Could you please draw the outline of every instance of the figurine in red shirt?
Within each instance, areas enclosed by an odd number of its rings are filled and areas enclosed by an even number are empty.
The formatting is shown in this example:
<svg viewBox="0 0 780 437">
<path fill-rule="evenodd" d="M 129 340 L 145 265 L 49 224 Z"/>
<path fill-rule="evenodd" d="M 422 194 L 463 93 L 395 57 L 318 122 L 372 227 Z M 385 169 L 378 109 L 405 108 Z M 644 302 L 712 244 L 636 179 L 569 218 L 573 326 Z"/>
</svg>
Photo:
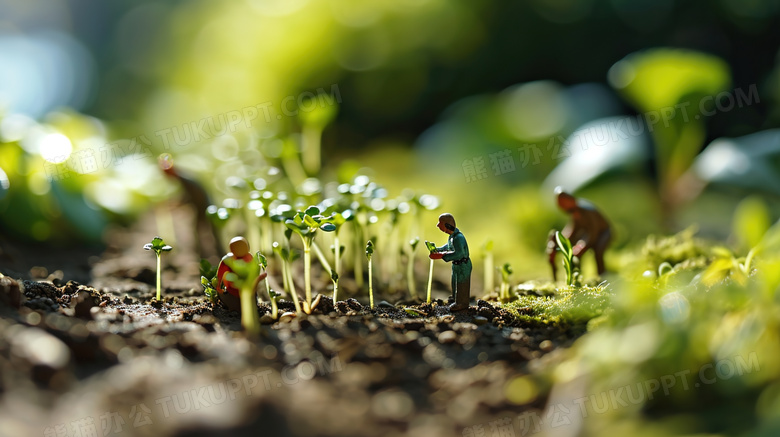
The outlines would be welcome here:
<svg viewBox="0 0 780 437">
<path fill-rule="evenodd" d="M 241 312 L 239 289 L 234 286 L 232 282 L 225 279 L 224 276 L 228 273 L 233 271 L 225 261 L 231 259 L 242 260 L 248 263 L 254 262 L 247 240 L 243 237 L 238 236 L 231 240 L 229 246 L 231 251 L 223 257 L 219 264 L 217 272 L 217 289 L 219 298 L 229 309 Z M 262 272 L 254 282 L 255 288 L 257 284 L 267 276 L 267 272 Z"/>
</svg>

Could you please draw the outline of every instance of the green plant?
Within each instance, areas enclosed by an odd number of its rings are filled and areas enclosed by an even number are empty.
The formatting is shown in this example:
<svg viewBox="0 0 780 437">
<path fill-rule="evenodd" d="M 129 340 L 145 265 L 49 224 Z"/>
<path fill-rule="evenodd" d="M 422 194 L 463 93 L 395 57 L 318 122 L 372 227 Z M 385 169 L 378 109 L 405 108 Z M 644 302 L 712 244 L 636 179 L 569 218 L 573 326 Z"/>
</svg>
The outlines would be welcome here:
<svg viewBox="0 0 780 437">
<path fill-rule="evenodd" d="M 366 245 L 365 252 L 368 262 L 368 277 L 370 308 L 373 309 L 374 307 L 373 284 L 372 281 L 372 258 L 374 251 L 374 246 L 371 240 L 368 240 Z"/>
<path fill-rule="evenodd" d="M 298 258 L 298 254 L 294 251 L 282 246 L 278 242 L 274 242 L 272 246 L 274 250 L 282 261 L 282 270 L 283 282 L 285 291 L 291 296 L 295 305 L 296 312 L 301 313 L 301 308 L 300 304 L 292 277 L 291 268 L 290 266 L 293 261 Z"/>
<path fill-rule="evenodd" d="M 167 252 L 172 250 L 172 246 L 166 245 L 162 238 L 155 236 L 151 242 L 144 245 L 144 250 L 151 250 L 155 252 L 157 269 L 156 274 L 156 290 L 157 292 L 156 297 L 158 301 L 161 300 L 161 256 L 162 252 Z"/>
<path fill-rule="evenodd" d="M 563 255 L 563 264 L 566 275 L 566 285 L 573 285 L 574 279 L 574 268 L 573 251 L 571 243 L 560 231 L 556 231 L 555 237 L 558 248 Z"/>
<path fill-rule="evenodd" d="M 338 293 L 338 283 L 339 277 L 338 273 L 334 270 L 330 270 L 331 275 L 331 279 L 333 283 L 334 287 L 333 292 L 333 301 L 334 305 L 337 301 Z"/>
<path fill-rule="evenodd" d="M 225 279 L 231 282 L 239 288 L 242 326 L 248 334 L 255 336 L 259 334 L 260 328 L 259 318 L 257 308 L 257 300 L 256 287 L 258 282 L 260 266 L 255 262 L 246 262 L 240 259 L 235 259 L 229 258 L 225 260 L 232 271 L 225 274 Z"/>
<path fill-rule="evenodd" d="M 415 237 L 414 239 L 410 240 L 409 245 L 410 248 L 408 252 L 407 269 L 407 285 L 409 289 L 410 295 L 413 300 L 418 298 L 416 289 L 416 285 L 414 279 L 414 253 L 416 248 L 420 241 L 420 237 Z"/>
<path fill-rule="evenodd" d="M 345 210 L 332 213 L 331 215 L 323 219 L 324 222 L 333 225 L 334 229 L 333 231 L 334 239 L 333 252 L 334 250 L 334 262 L 335 272 L 340 275 L 341 271 L 341 255 L 343 247 L 341 246 L 340 239 L 340 231 L 343 225 L 347 222 L 353 220 L 354 216 L 351 210 L 345 208 Z"/>
<path fill-rule="evenodd" d="M 292 218 L 285 221 L 285 226 L 293 232 L 300 236 L 303 243 L 304 257 L 304 275 L 306 299 L 306 304 L 310 307 L 312 301 L 311 278 L 311 249 L 315 234 L 318 229 L 328 232 L 336 231 L 336 226 L 332 223 L 326 222 L 320 213 L 320 209 L 315 206 L 311 206 L 304 211 L 298 211 Z"/>
<path fill-rule="evenodd" d="M 204 288 L 204 293 L 209 301 L 213 303 L 217 303 L 218 297 L 216 272 L 217 274 L 217 266 L 211 265 L 206 259 L 201 259 L 199 268 L 201 277 L 201 284 Z"/>
<path fill-rule="evenodd" d="M 430 303 L 431 301 L 432 281 L 433 277 L 434 259 L 430 259 L 429 273 L 428 277 L 427 286 L 427 294 L 426 303 Z M 437 249 L 435 245 L 429 241 L 426 240 L 425 243 L 426 247 L 430 253 L 434 253 Z"/>
<path fill-rule="evenodd" d="M 501 268 L 502 281 L 500 291 L 500 299 L 505 302 L 509 301 L 511 299 L 510 292 L 510 285 L 509 278 L 513 271 L 509 263 L 505 263 Z"/>
<path fill-rule="evenodd" d="M 256 257 L 258 264 L 262 269 L 263 271 L 267 271 L 267 265 L 268 267 L 267 258 L 259 251 L 256 252 Z M 270 299 L 271 292 L 270 285 L 267 275 L 264 280 L 266 286 L 266 290 Z"/>
<path fill-rule="evenodd" d="M 278 317 L 278 309 L 277 300 L 279 296 L 279 294 L 274 291 L 269 289 L 268 292 L 272 308 L 272 313 L 271 315 L 273 319 L 277 319 Z"/>
</svg>

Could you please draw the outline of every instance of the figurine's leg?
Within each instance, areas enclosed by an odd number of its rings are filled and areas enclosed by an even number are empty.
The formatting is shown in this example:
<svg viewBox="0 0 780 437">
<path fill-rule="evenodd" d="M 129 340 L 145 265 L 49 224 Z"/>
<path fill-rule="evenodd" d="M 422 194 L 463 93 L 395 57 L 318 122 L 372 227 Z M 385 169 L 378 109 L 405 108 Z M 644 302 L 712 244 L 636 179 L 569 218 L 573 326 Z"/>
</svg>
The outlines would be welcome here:
<svg viewBox="0 0 780 437">
<path fill-rule="evenodd" d="M 456 303 L 457 307 L 462 308 L 466 308 L 469 306 L 470 294 L 470 275 L 457 284 L 457 290 Z"/>
<path fill-rule="evenodd" d="M 457 294 L 458 284 L 458 280 L 456 270 L 456 266 L 454 265 L 452 266 L 451 285 L 451 293 L 453 302 L 455 301 Z"/>
</svg>

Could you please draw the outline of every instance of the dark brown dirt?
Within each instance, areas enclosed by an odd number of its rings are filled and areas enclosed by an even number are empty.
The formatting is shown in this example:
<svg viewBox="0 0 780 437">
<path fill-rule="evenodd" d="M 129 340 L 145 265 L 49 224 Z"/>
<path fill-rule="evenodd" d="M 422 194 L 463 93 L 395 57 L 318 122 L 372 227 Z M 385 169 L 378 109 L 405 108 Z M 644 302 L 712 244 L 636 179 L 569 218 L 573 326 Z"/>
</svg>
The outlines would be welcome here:
<svg viewBox="0 0 780 437">
<path fill-rule="evenodd" d="M 396 305 L 380 300 L 398 301 L 397 295 L 379 296 L 373 311 L 352 296 L 335 304 L 324 295 L 313 314 L 268 321 L 269 304 L 260 302 L 259 313 L 265 322 L 258 338 L 247 338 L 241 330 L 239 315 L 205 299 L 198 282 L 197 259 L 186 250 L 172 252 L 163 273 L 163 301 L 154 300 L 154 256 L 140 249 L 148 234 L 123 235 L 99 258 L 71 263 L 84 269 L 73 277 L 89 277 L 89 287 L 55 274 L 57 262 L 33 271 L 0 263 L 0 271 L 12 277 L 0 277 L 0 436 L 72 436 L 85 435 L 180 436 L 440 436 L 463 435 L 481 424 L 489 436 L 491 422 L 509 417 L 515 421 L 524 411 L 543 409 L 546 395 L 532 396 L 530 401 L 519 406 L 507 398 L 507 385 L 515 378 L 535 373 L 560 357 L 557 348 L 569 346 L 578 334 L 566 328 L 553 326 L 521 326 L 509 313 L 484 301 L 475 301 L 468 310 L 452 314 L 441 299 L 430 304 Z M 280 301 L 279 314 L 295 310 L 292 302 Z"/>
</svg>

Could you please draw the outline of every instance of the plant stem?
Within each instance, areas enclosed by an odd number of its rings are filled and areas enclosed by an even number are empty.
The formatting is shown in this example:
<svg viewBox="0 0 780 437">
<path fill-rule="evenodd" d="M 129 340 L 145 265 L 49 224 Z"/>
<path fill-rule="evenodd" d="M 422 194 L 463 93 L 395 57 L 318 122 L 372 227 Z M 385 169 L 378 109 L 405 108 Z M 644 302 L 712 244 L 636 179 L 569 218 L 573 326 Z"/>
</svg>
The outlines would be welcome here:
<svg viewBox="0 0 780 437">
<path fill-rule="evenodd" d="M 157 270 L 156 281 L 157 301 L 161 300 L 161 258 L 160 254 L 157 254 Z"/>
<path fill-rule="evenodd" d="M 257 306 L 256 293 L 254 287 L 245 284 L 240 290 L 240 300 L 242 319 L 242 325 L 249 335 L 256 336 L 260 330 L 258 313 L 257 312 Z M 247 283 L 254 284 L 251 280 Z"/>
<path fill-rule="evenodd" d="M 373 309 L 374 307 L 374 300 L 372 282 L 372 262 L 371 258 L 369 258 L 368 263 L 368 272 L 369 290 L 370 304 L 370 308 Z"/>
<path fill-rule="evenodd" d="M 338 229 L 335 233 L 334 237 L 335 249 L 334 254 L 335 258 L 334 260 L 335 270 L 336 274 L 341 275 L 341 268 L 340 242 L 338 234 Z"/>
<path fill-rule="evenodd" d="M 290 288 L 289 292 L 293 300 L 297 313 L 301 313 L 301 307 L 292 277 L 291 268 L 289 263 L 285 263 L 284 270 L 284 274 L 286 275 L 287 281 Z"/>
<path fill-rule="evenodd" d="M 334 305 L 337 301 L 338 291 L 338 280 L 333 280 L 335 281 L 332 281 L 334 285 L 333 296 L 333 301 Z"/>
<path fill-rule="evenodd" d="M 484 268 L 484 273 L 485 291 L 488 293 L 492 293 L 494 290 L 494 277 L 495 271 L 494 264 L 493 251 L 487 251 L 485 255 Z"/>
<path fill-rule="evenodd" d="M 278 308 L 276 300 L 276 297 L 272 297 L 271 299 L 272 311 L 272 317 L 273 319 L 277 319 L 278 317 Z"/>
<path fill-rule="evenodd" d="M 304 237 L 304 279 L 305 285 L 306 303 L 310 306 L 312 301 L 311 280 L 311 248 L 309 244 Z"/>
<path fill-rule="evenodd" d="M 407 265 L 407 285 L 409 289 L 411 298 L 414 299 L 418 298 L 416 289 L 416 285 L 414 279 L 414 253 L 413 249 L 409 251 Z"/>
<path fill-rule="evenodd" d="M 316 243 L 317 242 L 312 242 L 311 247 L 326 272 L 330 272 L 331 268 L 331 267 L 327 259 L 322 251 Z"/>
<path fill-rule="evenodd" d="M 433 276 L 434 260 L 432 259 L 430 260 L 429 275 L 427 285 L 427 303 L 431 303 L 431 296 L 432 280 Z"/>
</svg>

